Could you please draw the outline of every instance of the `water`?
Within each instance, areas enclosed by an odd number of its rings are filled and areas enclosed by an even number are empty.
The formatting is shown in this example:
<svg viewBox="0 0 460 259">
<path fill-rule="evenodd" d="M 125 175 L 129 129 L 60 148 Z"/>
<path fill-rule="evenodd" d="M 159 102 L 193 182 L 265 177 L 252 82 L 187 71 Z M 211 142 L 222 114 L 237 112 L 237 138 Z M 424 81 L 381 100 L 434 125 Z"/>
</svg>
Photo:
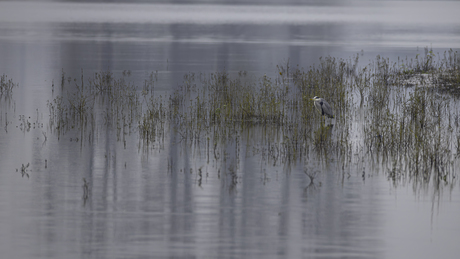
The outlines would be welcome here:
<svg viewBox="0 0 460 259">
<path fill-rule="evenodd" d="M 218 151 L 229 158 L 223 163 L 206 157 L 205 151 L 190 149 L 176 133 L 168 136 L 164 143 L 146 152 L 140 149 L 136 133 L 127 136 L 126 142 L 117 141 L 116 129 L 97 130 L 93 143 L 82 142 L 75 133 L 58 136 L 49 131 L 47 102 L 57 94 L 63 70 L 66 77 L 80 78 L 82 70 L 86 79 L 107 68 L 119 76 L 125 70 L 131 70 L 130 80 L 140 86 L 152 71 L 159 71 L 154 90 L 164 93 L 181 84 L 185 73 L 210 73 L 225 69 L 232 75 L 244 70 L 254 80 L 265 74 L 275 78 L 276 65 L 289 63 L 307 68 L 325 56 L 348 58 L 360 53 L 360 60 L 365 63 L 379 55 L 396 60 L 398 56 L 411 58 L 428 46 L 438 53 L 450 48 L 460 49 L 459 2 L 426 1 L 422 2 L 388 1 L 311 2 L 301 5 L 252 2 L 248 4 L 239 2 L 221 5 L 199 1 L 191 5 L 176 5 L 163 1 L 155 4 L 148 3 L 0 2 L 0 74 L 5 74 L 19 85 L 14 91 L 12 101 L 1 101 L 0 162 L 0 250 L 5 258 L 285 258 L 315 257 L 366 258 L 436 257 L 455 258 L 460 252 L 457 242 L 460 236 L 460 195 L 457 182 L 436 187 L 405 179 L 395 183 L 387 178 L 388 168 L 375 167 L 365 162 L 365 173 L 359 165 L 345 172 L 340 168 L 322 163 L 271 166 L 260 152 L 242 144 L 238 154 L 233 145 Z M 259 130 L 247 130 L 244 141 L 258 139 Z M 85 198 L 82 177 L 88 181 L 89 196 Z M 317 175 L 312 184 L 304 171 Z M 26 121 L 31 122 L 30 130 L 23 126 Z M 236 179 L 230 174 L 232 170 L 238 173 Z M 50 90 L 54 82 L 56 94 Z"/>
</svg>

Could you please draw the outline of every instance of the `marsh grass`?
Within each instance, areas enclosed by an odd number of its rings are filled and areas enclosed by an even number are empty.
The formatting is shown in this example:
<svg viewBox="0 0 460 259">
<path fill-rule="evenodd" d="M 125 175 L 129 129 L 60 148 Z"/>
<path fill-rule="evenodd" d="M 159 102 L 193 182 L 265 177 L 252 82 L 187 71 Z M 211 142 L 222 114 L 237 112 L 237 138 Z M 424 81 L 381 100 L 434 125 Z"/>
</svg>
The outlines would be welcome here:
<svg viewBox="0 0 460 259">
<path fill-rule="evenodd" d="M 93 76 L 86 80 L 82 71 L 80 80 L 70 78 L 65 81 L 65 72 L 62 73 L 61 88 L 61 94 L 56 96 L 52 101 L 48 101 L 48 106 L 50 113 L 50 130 L 60 135 L 72 130 L 76 130 L 80 133 L 82 138 L 86 138 L 91 139 L 91 133 L 95 132 L 98 125 L 115 129 L 118 141 L 125 141 L 125 136 L 133 132 L 137 132 L 141 117 L 148 115 L 142 111 L 148 103 L 152 103 L 153 93 L 153 84 L 149 82 L 145 84 L 142 93 L 139 92 L 137 87 L 125 79 L 130 76 L 130 71 L 125 71 L 121 78 L 115 79 L 111 71 L 106 71 L 94 74 Z"/>
<path fill-rule="evenodd" d="M 17 84 L 14 83 L 12 79 L 8 79 L 6 75 L 3 74 L 0 78 L 0 97 L 9 97 L 11 96 L 13 92 L 13 88 L 17 87 Z"/>
<path fill-rule="evenodd" d="M 396 168 L 408 178 L 448 182 L 456 177 L 455 171 L 459 147 L 458 110 L 454 100 L 449 96 L 443 95 L 445 83 L 454 81 L 458 74 L 460 61 L 455 51 L 446 52 L 443 59 L 435 61 L 436 54 L 426 48 L 424 57 L 419 57 L 403 66 L 378 56 L 366 66 L 358 68 L 358 58 L 348 61 L 331 58 L 320 59 L 320 63 L 306 71 L 297 67 L 278 66 L 280 77 L 274 79 L 264 76 L 256 83 L 246 83 L 240 76 L 231 79 L 225 71 L 209 75 L 202 82 L 202 87 L 186 83 L 180 86 L 173 95 L 170 108 L 174 127 L 192 145 L 207 137 L 213 139 L 214 146 L 221 145 L 225 146 L 245 129 L 257 126 L 273 130 L 276 134 L 263 133 L 259 143 L 263 157 L 274 165 L 303 161 L 307 163 L 313 159 L 341 164 L 343 168 L 350 166 L 357 155 L 359 159 L 380 157 L 380 161 L 388 163 L 390 179 L 396 179 Z M 325 122 L 314 109 L 310 98 L 315 95 L 325 97 L 335 109 L 336 118 L 331 125 Z M 420 73 L 429 74 L 428 80 L 413 85 L 406 83 L 415 77 L 423 77 Z M 353 124 L 361 125 L 359 132 L 353 132 L 356 128 Z M 357 140 L 353 134 L 362 134 Z M 358 113 L 362 118 L 353 118 Z"/>
<path fill-rule="evenodd" d="M 411 178 L 420 178 L 426 181 L 442 179 L 447 182 L 455 177 L 455 169 L 458 164 L 456 157 L 458 152 L 452 143 L 456 142 L 459 130 L 458 123 L 458 107 L 454 99 L 450 96 L 445 95 L 445 84 L 438 83 L 446 78 L 455 77 L 459 70 L 459 58 L 456 53 L 448 51 L 449 58 L 445 58 L 438 62 L 433 61 L 435 56 L 432 51 L 426 50 L 426 56 L 412 64 L 405 66 L 403 71 L 399 70 L 396 64 L 390 65 L 389 61 L 378 60 L 370 67 L 375 72 L 370 77 L 376 78 L 367 92 L 369 98 L 367 119 L 362 126 L 365 137 L 364 143 L 370 153 L 375 153 L 388 158 L 395 164 L 389 172 L 392 179 L 396 179 L 395 168 L 399 168 Z M 407 82 L 414 77 L 420 77 L 422 73 L 429 74 L 429 81 L 420 80 L 418 84 L 408 86 Z M 382 67 L 389 70 L 389 77 L 384 77 L 385 73 L 376 73 L 376 69 L 381 71 Z M 409 76 L 407 71 L 411 71 Z"/>
<path fill-rule="evenodd" d="M 223 165 L 218 176 L 226 176 L 233 187 L 240 179 L 239 163 L 247 156 L 260 155 L 265 165 L 288 168 L 297 163 L 307 164 L 312 163 L 335 164 L 344 171 L 356 170 L 365 177 L 366 162 L 379 164 L 394 182 L 402 177 L 424 181 L 449 182 L 456 177 L 455 168 L 458 164 L 457 158 L 460 154 L 460 134 L 458 105 L 455 98 L 459 87 L 460 61 L 456 52 L 449 51 L 441 55 L 426 49 L 425 55 L 394 62 L 378 56 L 365 66 L 359 66 L 359 54 L 347 61 L 330 57 L 320 59 L 318 64 L 305 69 L 298 66 L 292 67 L 288 62 L 277 66 L 278 72 L 274 78 L 265 75 L 256 80 L 247 78 L 247 72 L 241 71 L 232 76 L 226 71 L 204 74 L 187 73 L 183 77 L 183 82 L 172 89 L 170 94 L 158 95 L 154 89 L 159 73 L 153 71 L 141 87 L 134 85 L 129 81 L 130 72 L 125 70 L 119 78 L 109 71 L 97 73 L 87 78 L 82 71 L 80 79 L 71 79 L 62 72 L 60 89 L 51 89 L 59 93 L 48 104 L 50 114 L 49 129 L 59 136 L 72 132 L 80 134 L 81 143 L 94 140 L 100 127 L 115 129 L 117 140 L 126 144 L 126 136 L 133 134 L 139 137 L 139 150 L 164 149 L 169 138 L 171 145 L 180 145 L 210 163 Z M 312 96 L 319 96 L 327 100 L 334 109 L 334 120 L 323 118 L 313 106 Z M 201 185 L 203 176 L 201 167 L 196 181 Z M 176 163 L 172 158 L 168 162 L 173 169 Z M 262 175 L 260 179 L 269 179 L 268 175 Z"/>
<path fill-rule="evenodd" d="M 15 116 L 8 116 L 8 113 L 12 112 L 14 113 L 16 109 L 16 104 L 13 98 L 13 89 L 18 87 L 18 84 L 13 82 L 13 80 L 8 78 L 4 73 L 0 78 L 0 123 L 7 134 L 8 132 L 8 126 L 12 123 L 11 118 Z"/>
<path fill-rule="evenodd" d="M 265 75 L 256 83 L 248 83 L 244 78 L 244 73 L 238 73 L 237 78 L 231 78 L 226 71 L 201 76 L 200 86 L 191 81 L 187 81 L 172 94 L 170 105 L 172 127 L 180 134 L 185 141 L 190 141 L 190 145 L 199 147 L 199 143 L 208 138 L 212 141 L 213 146 L 221 145 L 225 146 L 239 136 L 246 129 L 254 127 L 261 127 L 274 134 L 263 133 L 259 143 L 262 145 L 263 153 L 273 161 L 280 163 L 291 163 L 312 152 L 323 155 L 327 158 L 331 157 L 331 153 L 338 155 L 345 153 L 342 145 L 338 144 L 338 138 L 342 139 L 349 130 L 345 129 L 338 134 L 332 134 L 332 125 L 327 126 L 314 107 L 310 98 L 315 95 L 327 94 L 332 105 L 338 106 L 337 113 L 345 114 L 348 107 L 346 96 L 346 67 L 344 61 L 338 61 L 332 58 L 322 59 L 319 67 L 312 67 L 309 72 L 303 72 L 299 67 L 293 70 L 292 74 L 288 74 L 289 69 L 278 66 L 280 77 L 273 79 Z M 336 124 L 346 126 L 343 120 L 337 120 Z"/>
</svg>

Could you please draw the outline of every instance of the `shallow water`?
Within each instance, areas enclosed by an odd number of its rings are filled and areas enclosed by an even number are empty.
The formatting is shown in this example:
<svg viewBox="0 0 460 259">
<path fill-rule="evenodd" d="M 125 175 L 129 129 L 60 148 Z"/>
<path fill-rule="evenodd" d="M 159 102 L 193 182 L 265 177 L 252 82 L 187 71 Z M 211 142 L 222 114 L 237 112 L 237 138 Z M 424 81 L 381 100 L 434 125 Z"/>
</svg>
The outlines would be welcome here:
<svg viewBox="0 0 460 259">
<path fill-rule="evenodd" d="M 118 141 L 115 127 L 98 128 L 91 143 L 81 141 L 81 137 L 73 131 L 61 136 L 51 133 L 48 124 L 49 111 L 46 103 L 58 94 L 62 70 L 66 77 L 80 78 L 82 70 L 86 79 L 107 68 L 119 75 L 125 70 L 131 70 L 130 80 L 140 86 L 152 71 L 159 71 L 154 90 L 165 94 L 183 82 L 186 73 L 211 73 L 225 69 L 232 75 L 247 70 L 249 80 L 256 80 L 264 74 L 275 78 L 276 65 L 289 63 L 307 68 L 325 56 L 348 58 L 359 52 L 364 63 L 378 55 L 396 60 L 398 56 L 412 58 L 431 45 L 435 53 L 451 48 L 460 49 L 460 19 L 456 12 L 460 7 L 458 2 L 427 2 L 385 1 L 376 3 L 362 1 L 315 3 L 300 6 L 264 4 L 255 1 L 250 4 L 217 5 L 200 2 L 194 5 L 150 4 L 121 4 L 0 2 L 0 72 L 19 85 L 13 92 L 12 100 L 1 100 L 0 163 L 0 250 L 6 258 L 191 258 L 298 258 L 302 257 L 379 258 L 455 258 L 460 252 L 457 242 L 460 236 L 460 195 L 458 182 L 437 186 L 404 178 L 394 183 L 388 176 L 389 169 L 358 160 L 346 171 L 336 165 L 313 159 L 308 163 L 285 164 L 270 160 L 258 146 L 261 129 L 249 129 L 241 137 L 243 143 L 255 143 L 255 147 L 242 144 L 236 150 L 234 141 L 218 150 L 224 160 L 209 158 L 206 149 L 192 148 L 171 130 L 162 144 L 144 151 L 135 132 L 126 136 L 126 142 Z M 88 181 L 89 194 L 85 198 L 82 177 Z M 304 172 L 316 175 L 313 183 Z M 31 128 L 23 127 L 26 121 L 31 123 Z"/>
</svg>

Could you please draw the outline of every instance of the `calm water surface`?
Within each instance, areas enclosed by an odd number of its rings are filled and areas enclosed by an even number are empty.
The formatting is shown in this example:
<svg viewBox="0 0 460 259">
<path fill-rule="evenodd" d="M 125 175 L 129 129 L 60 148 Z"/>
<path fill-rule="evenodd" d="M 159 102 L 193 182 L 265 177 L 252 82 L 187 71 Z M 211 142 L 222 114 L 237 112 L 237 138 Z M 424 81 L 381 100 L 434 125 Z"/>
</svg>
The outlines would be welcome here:
<svg viewBox="0 0 460 259">
<path fill-rule="evenodd" d="M 206 152 L 189 148 L 172 131 L 162 145 L 144 152 L 135 133 L 127 136 L 126 144 L 117 140 L 115 129 L 98 130 L 92 143 L 83 143 L 72 133 L 59 137 L 49 131 L 47 102 L 55 97 L 50 85 L 59 86 L 63 70 L 66 77 L 80 78 L 82 70 L 86 78 L 108 69 L 118 75 L 130 69 L 132 82 L 140 86 L 152 71 L 159 71 L 155 89 L 165 94 L 183 82 L 183 74 L 191 72 L 198 74 L 227 70 L 231 76 L 246 70 L 250 80 L 266 75 L 276 77 L 276 65 L 285 64 L 307 68 L 325 56 L 348 58 L 359 53 L 363 64 L 379 55 L 392 59 L 412 57 L 431 46 L 436 54 L 450 48 L 460 50 L 460 3 L 453 1 L 346 1 L 334 1 L 284 4 L 257 1 L 217 4 L 199 0 L 194 4 L 175 4 L 162 1 L 151 3 L 0 2 L 0 72 L 19 85 L 14 91 L 12 100 L 0 100 L 0 250 L 4 258 L 367 258 L 457 258 L 460 253 L 458 242 L 460 238 L 460 195 L 458 182 L 435 187 L 404 179 L 395 183 L 387 178 L 388 169 L 368 164 L 354 167 L 346 172 L 336 166 L 317 161 L 310 164 L 274 165 L 249 146 L 241 145 L 239 153 L 231 153 L 234 147 L 223 147 L 221 153 L 230 152 L 224 163 L 207 159 Z M 249 129 L 242 137 L 242 143 L 256 140 L 261 129 Z M 83 178 L 88 179 L 89 198 L 83 198 Z M 313 184 L 303 172 L 317 174 Z M 229 168 L 238 174 L 236 183 L 229 174 Z M 24 121 L 32 122 L 30 130 L 24 130 Z M 26 174 L 22 175 L 20 166 L 28 164 Z"/>
</svg>

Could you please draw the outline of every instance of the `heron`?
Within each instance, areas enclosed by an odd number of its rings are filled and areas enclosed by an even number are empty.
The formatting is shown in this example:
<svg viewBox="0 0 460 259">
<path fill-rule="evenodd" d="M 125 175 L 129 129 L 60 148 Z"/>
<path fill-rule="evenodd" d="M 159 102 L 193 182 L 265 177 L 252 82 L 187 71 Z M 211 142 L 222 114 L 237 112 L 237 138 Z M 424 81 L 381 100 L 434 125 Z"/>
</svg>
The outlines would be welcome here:
<svg viewBox="0 0 460 259">
<path fill-rule="evenodd" d="M 315 97 L 310 100 L 312 100 L 314 101 L 314 105 L 321 114 L 321 115 L 326 116 L 330 118 L 334 118 L 334 117 L 331 106 L 330 106 L 328 102 L 322 98 L 315 96 Z"/>
</svg>

